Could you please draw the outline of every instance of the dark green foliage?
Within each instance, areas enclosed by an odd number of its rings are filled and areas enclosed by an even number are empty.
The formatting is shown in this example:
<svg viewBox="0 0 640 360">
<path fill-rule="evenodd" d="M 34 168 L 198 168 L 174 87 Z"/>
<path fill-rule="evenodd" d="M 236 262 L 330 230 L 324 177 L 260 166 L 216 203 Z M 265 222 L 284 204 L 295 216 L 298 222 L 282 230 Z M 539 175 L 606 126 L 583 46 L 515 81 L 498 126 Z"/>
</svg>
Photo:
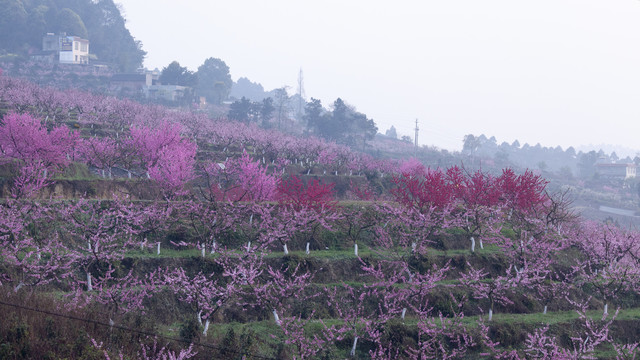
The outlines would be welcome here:
<svg viewBox="0 0 640 360">
<path fill-rule="evenodd" d="M 307 131 L 310 131 L 311 129 L 315 129 L 320 125 L 322 120 L 322 116 L 325 111 L 321 104 L 321 100 L 313 98 L 310 99 L 312 100 L 305 105 L 305 113 L 303 116 L 303 118 L 306 123 Z"/>
<path fill-rule="evenodd" d="M 393 126 L 391 126 L 385 133 L 386 136 L 396 139 L 397 137 L 397 132 L 395 127 Z"/>
<path fill-rule="evenodd" d="M 432 314 L 438 314 L 442 313 L 443 316 L 450 317 L 459 312 L 458 303 L 461 303 L 467 294 L 465 291 L 459 288 L 452 287 L 447 289 L 441 288 L 442 292 L 437 290 L 432 293 L 430 297 L 430 302 L 428 305 L 432 307 Z"/>
<path fill-rule="evenodd" d="M 418 273 L 426 273 L 433 270 L 433 264 L 436 262 L 432 255 L 426 254 L 411 254 L 408 260 L 408 265 Z"/>
<path fill-rule="evenodd" d="M 188 343 L 192 342 L 198 339 L 201 329 L 200 325 L 196 319 L 195 316 L 191 316 L 180 325 L 179 335 L 180 339 Z"/>
<path fill-rule="evenodd" d="M 229 73 L 229 68 L 223 60 L 215 58 L 208 58 L 198 69 L 196 74 L 198 79 L 197 91 L 200 96 L 206 97 L 207 101 L 214 104 L 221 104 L 223 100 L 227 99 L 233 82 Z"/>
<path fill-rule="evenodd" d="M 82 19 L 77 13 L 72 10 L 68 8 L 64 8 L 58 13 L 57 20 L 57 27 L 59 32 L 64 32 L 69 35 L 78 36 L 85 39 L 89 38 L 88 32 Z"/>
<path fill-rule="evenodd" d="M 100 331 L 105 329 L 97 329 L 80 322 L 74 321 L 63 317 L 51 316 L 26 310 L 13 308 L 5 305 L 0 305 L 0 314 L 2 314 L 0 321 L 0 359 L 104 359 L 104 355 L 91 345 L 90 337 L 95 335 L 96 330 Z M 3 302 L 23 304 L 31 307 L 44 309 L 55 312 L 62 312 L 48 299 L 40 299 L 36 297 L 6 296 L 1 293 L 0 298 Z"/>
<path fill-rule="evenodd" d="M 244 349 L 245 353 L 255 353 L 255 351 L 252 351 L 253 346 L 256 338 L 257 338 L 257 335 L 254 330 L 245 328 L 242 333 L 240 337 L 240 340 L 241 348 Z"/>
<path fill-rule="evenodd" d="M 247 123 L 251 121 L 254 116 L 255 111 L 255 107 L 248 98 L 242 97 L 241 99 L 234 102 L 230 105 L 228 116 L 230 119 Z"/>
<path fill-rule="evenodd" d="M 197 83 L 197 77 L 193 71 L 189 71 L 186 67 L 182 67 L 177 61 L 173 61 L 166 67 L 162 71 L 159 80 L 162 84 L 173 85 L 187 86 L 194 87 Z"/>
<path fill-rule="evenodd" d="M 23 1 L 17 0 L 0 0 L 0 46 L 6 51 L 13 52 L 19 49 L 26 39 L 25 38 L 25 33 L 20 31 L 19 29 L 24 31 L 27 27 L 28 10 L 23 3 Z"/>
<path fill-rule="evenodd" d="M 31 348 L 29 328 L 27 324 L 19 319 L 14 313 L 9 319 L 2 319 L 11 325 L 7 327 L 4 334 L 2 334 L 0 346 L 0 358 L 5 359 L 15 359 L 31 357 Z"/>
<path fill-rule="evenodd" d="M 10 0 L 0 0 L 0 46 L 1 50 L 26 56 L 29 51 L 42 49 L 42 37 L 49 32 L 56 33 L 65 32 L 71 36 L 77 36 L 88 39 L 90 43 L 89 51 L 101 61 L 112 63 L 120 72 L 133 71 L 141 66 L 145 53 L 140 42 L 135 40 L 125 26 L 125 20 L 113 0 L 92 1 L 88 0 L 36 0 L 32 1 Z"/>
<path fill-rule="evenodd" d="M 217 354 L 222 358 L 230 359 L 241 358 L 240 354 L 236 352 L 239 348 L 238 343 L 235 332 L 233 328 L 229 328 L 225 334 L 220 344 L 220 349 Z"/>
<path fill-rule="evenodd" d="M 367 140 L 371 140 L 377 132 L 377 127 L 372 119 L 368 119 L 366 115 L 358 112 L 352 107 L 348 105 L 340 98 L 336 99 L 333 104 L 333 109 L 331 113 L 325 113 L 319 100 L 312 98 L 310 102 L 305 106 L 305 113 L 304 118 L 307 124 L 307 129 L 324 138 L 359 148 L 364 148 Z"/>
<path fill-rule="evenodd" d="M 592 178 L 595 174 L 595 169 L 594 165 L 598 159 L 598 155 L 594 150 L 589 152 L 581 155 L 579 159 L 578 166 L 580 176 L 584 178 Z"/>
<path fill-rule="evenodd" d="M 240 77 L 237 82 L 233 84 L 230 94 L 231 97 L 236 98 L 246 97 L 252 101 L 257 102 L 261 101 L 268 96 L 261 84 L 252 82 L 248 78 L 244 77 Z"/>
<path fill-rule="evenodd" d="M 263 124 L 267 123 L 272 117 L 275 110 L 273 99 L 274 98 L 268 97 L 264 99 L 263 100 L 259 110 L 260 114 L 260 117 Z"/>
<path fill-rule="evenodd" d="M 501 346 L 506 348 L 509 347 L 520 346 L 525 342 L 527 333 L 534 331 L 523 324 L 507 323 L 501 323 L 500 326 L 490 326 L 489 334 L 493 340 L 499 342 Z"/>
</svg>

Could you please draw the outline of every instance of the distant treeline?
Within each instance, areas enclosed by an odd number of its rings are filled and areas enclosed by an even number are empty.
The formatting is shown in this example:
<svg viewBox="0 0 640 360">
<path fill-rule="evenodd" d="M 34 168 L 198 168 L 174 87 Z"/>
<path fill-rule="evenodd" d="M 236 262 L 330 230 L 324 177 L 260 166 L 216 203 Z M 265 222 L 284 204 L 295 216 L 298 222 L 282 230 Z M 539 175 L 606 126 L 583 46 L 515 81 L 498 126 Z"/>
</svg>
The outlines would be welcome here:
<svg viewBox="0 0 640 360">
<path fill-rule="evenodd" d="M 640 157 L 630 158 L 632 157 L 621 158 L 614 152 L 607 154 L 602 150 L 585 152 L 577 151 L 572 147 L 568 147 L 565 151 L 561 146 L 551 147 L 543 147 L 539 143 L 533 146 L 526 143 L 522 146 L 517 139 L 512 143 L 503 142 L 498 145 L 495 136 L 488 138 L 484 135 L 476 136 L 469 134 L 464 137 L 463 153 L 469 155 L 494 158 L 499 161 L 510 162 L 524 168 L 545 170 L 557 172 L 569 176 L 576 176 L 588 178 L 594 175 L 596 162 L 615 163 L 640 163 Z"/>
</svg>

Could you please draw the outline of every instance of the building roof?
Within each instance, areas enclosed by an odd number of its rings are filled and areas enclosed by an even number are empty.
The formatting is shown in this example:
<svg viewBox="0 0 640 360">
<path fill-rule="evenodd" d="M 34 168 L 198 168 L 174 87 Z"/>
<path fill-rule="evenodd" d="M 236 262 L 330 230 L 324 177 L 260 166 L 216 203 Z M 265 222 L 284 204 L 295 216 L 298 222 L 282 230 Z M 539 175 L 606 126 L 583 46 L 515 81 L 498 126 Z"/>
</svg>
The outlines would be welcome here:
<svg viewBox="0 0 640 360">
<path fill-rule="evenodd" d="M 114 82 L 146 82 L 146 75 L 144 74 L 139 74 L 131 73 L 129 74 L 123 73 L 121 74 L 115 74 L 111 77 L 111 81 Z"/>
<path fill-rule="evenodd" d="M 596 163 L 595 166 L 600 167 L 626 167 L 636 167 L 636 164 L 634 163 Z"/>
<path fill-rule="evenodd" d="M 89 40 L 76 36 L 71 36 L 75 42 L 76 41 L 81 42 L 85 42 L 89 43 Z"/>
</svg>

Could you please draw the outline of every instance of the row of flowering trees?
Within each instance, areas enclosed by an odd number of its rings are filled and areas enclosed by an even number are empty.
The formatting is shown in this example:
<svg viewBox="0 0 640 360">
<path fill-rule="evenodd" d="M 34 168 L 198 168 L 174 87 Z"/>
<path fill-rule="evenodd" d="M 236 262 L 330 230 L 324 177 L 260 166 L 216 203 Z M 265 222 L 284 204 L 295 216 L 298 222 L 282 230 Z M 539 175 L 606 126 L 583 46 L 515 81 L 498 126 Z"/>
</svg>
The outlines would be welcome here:
<svg viewBox="0 0 640 360">
<path fill-rule="evenodd" d="M 442 172 L 447 180 L 444 186 L 452 192 L 449 203 L 404 201 L 398 186 L 397 202 L 380 202 L 361 207 L 343 207 L 333 201 L 330 189 L 316 183 L 303 184 L 295 177 L 272 188 L 276 202 L 264 202 L 262 186 L 242 189 L 243 197 L 231 201 L 135 203 L 123 198 L 108 202 L 10 200 L 1 206 L 0 226 L 2 287 L 13 292 L 64 289 L 67 307 L 103 306 L 108 320 L 116 323 L 129 312 L 151 312 L 152 298 L 168 292 L 192 310 L 187 315 L 202 323 L 204 337 L 211 323 L 223 321 L 231 312 L 241 309 L 256 319 L 270 318 L 274 322 L 273 335 L 283 341 L 292 357 L 307 358 L 322 355 L 348 340 L 351 354 L 368 353 L 374 358 L 456 358 L 484 351 L 489 356 L 515 358 L 544 354 L 565 354 L 568 359 L 592 355 L 598 344 L 614 342 L 608 332 L 612 319 L 600 322 L 586 316 L 586 304 L 571 300 L 585 288 L 595 288 L 599 299 L 605 303 L 604 317 L 609 303 L 619 306 L 617 297 L 640 291 L 637 234 L 606 225 L 565 221 L 558 227 L 553 200 L 545 195 L 542 180 L 529 173 L 516 175 L 507 170 L 497 179 L 481 173 L 467 174 L 455 168 Z M 543 327 L 530 334 L 524 348 L 509 351 L 490 339 L 493 310 L 506 309 L 521 296 L 531 296 L 544 306 L 577 307 L 585 323 L 574 332 L 574 347 L 563 345 Z M 340 285 L 326 285 L 313 281 L 319 273 L 308 266 L 269 261 L 272 252 L 309 249 L 317 252 L 329 232 L 369 247 L 374 256 L 358 257 L 359 270 Z M 485 244 L 501 250 L 501 264 L 471 263 L 454 265 L 447 261 L 429 261 L 439 240 L 450 238 L 452 230 L 467 233 L 468 216 L 480 216 L 463 201 L 483 182 L 483 193 L 500 193 L 474 201 L 489 215 L 483 217 Z M 121 266 L 129 253 L 169 246 L 167 237 L 170 232 L 189 234 L 174 245 L 201 249 L 200 256 L 217 264 L 213 271 L 171 266 L 149 269 Z M 582 256 L 570 262 L 570 267 L 559 267 L 564 249 L 579 248 Z M 428 179 L 428 172 L 398 175 L 396 182 Z M 534 195 L 527 201 L 513 202 L 513 183 L 524 188 L 516 197 Z M 486 313 L 487 318 L 473 326 L 464 317 Z M 437 304 L 438 297 L 449 297 L 449 309 Z M 631 344 L 616 344 L 621 352 L 632 351 Z M 318 327 L 310 324 L 334 318 Z M 405 340 L 392 340 L 401 333 Z M 314 311 L 304 304 L 314 304 Z M 261 176 L 269 176 L 253 168 Z"/>
<path fill-rule="evenodd" d="M 79 133 L 64 126 L 52 126 L 50 130 L 39 120 L 30 115 L 11 112 L 4 116 L 0 125 L 0 161 L 4 163 L 11 162 L 18 170 L 18 176 L 14 179 L 13 197 L 30 196 L 50 182 L 51 175 L 61 171 L 73 161 L 82 161 L 101 170 L 103 176 L 111 177 L 112 169 L 117 166 L 127 171 L 130 178 L 132 172 L 141 172 L 151 179 L 155 180 L 167 194 L 180 194 L 183 190 L 185 183 L 193 178 L 196 149 L 196 144 L 181 135 L 180 126 L 163 123 L 157 128 L 137 127 L 131 129 L 130 134 L 117 139 L 107 137 L 99 138 L 80 138 Z"/>
<path fill-rule="evenodd" d="M 267 162 L 284 160 L 310 171 L 313 166 L 323 166 L 323 172 L 337 174 L 353 174 L 391 170 L 395 165 L 385 162 L 381 162 L 367 155 L 351 151 L 348 147 L 331 143 L 315 138 L 304 139 L 283 134 L 275 130 L 266 130 L 253 125 L 249 125 L 224 119 L 213 120 L 204 114 L 185 111 L 174 111 L 158 106 L 144 105 L 131 101 L 70 90 L 64 91 L 41 87 L 26 81 L 0 75 L 0 99 L 2 106 L 10 112 L 21 114 L 27 113 L 44 122 L 49 128 L 71 123 L 83 129 L 83 135 L 111 138 L 110 142 L 118 142 L 119 136 L 127 135 L 132 128 L 143 128 L 160 129 L 168 125 L 180 127 L 183 136 L 226 153 L 233 151 L 241 153 L 243 149 L 251 149 L 253 155 Z M 104 151 L 110 151 L 114 146 L 108 146 Z M 95 150 L 102 150 L 98 145 Z"/>
</svg>

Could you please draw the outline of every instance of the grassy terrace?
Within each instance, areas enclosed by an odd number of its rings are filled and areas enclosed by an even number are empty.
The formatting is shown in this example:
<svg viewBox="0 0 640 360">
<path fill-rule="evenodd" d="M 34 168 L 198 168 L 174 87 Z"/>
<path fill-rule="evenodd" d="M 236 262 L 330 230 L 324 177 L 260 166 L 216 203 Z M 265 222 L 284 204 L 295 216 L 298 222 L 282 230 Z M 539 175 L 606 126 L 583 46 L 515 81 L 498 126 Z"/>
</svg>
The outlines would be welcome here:
<svg viewBox="0 0 640 360">
<path fill-rule="evenodd" d="M 525 314 L 507 314 L 495 313 L 491 322 L 486 322 L 486 316 L 467 316 L 461 321 L 473 334 L 478 325 L 478 321 L 483 319 L 485 323 L 495 329 L 503 341 L 516 343 L 525 338 L 526 334 L 541 326 L 549 326 L 550 334 L 561 334 L 565 328 L 572 328 L 583 324 L 579 314 L 575 311 L 550 311 L 546 314 L 539 313 Z M 229 334 L 235 334 L 241 338 L 241 334 L 249 335 L 253 338 L 249 344 L 263 356 L 275 356 L 272 349 L 277 348 L 284 340 L 284 335 L 278 325 L 272 319 L 245 323 L 232 322 L 212 325 L 207 337 L 219 339 L 229 338 Z M 624 331 L 623 322 L 640 321 L 640 307 L 628 309 L 620 309 L 615 319 L 613 327 L 614 331 Z M 305 330 L 310 334 L 320 334 L 324 327 L 338 326 L 343 323 L 340 319 L 325 318 L 321 320 L 310 320 L 305 326 Z M 399 319 L 390 321 L 387 326 L 401 329 L 406 332 L 416 331 L 417 319 L 407 315 L 404 321 Z M 606 358 L 615 357 L 615 353 L 612 345 L 606 344 L 597 348 L 594 355 L 598 358 Z M 179 336 L 180 323 L 161 327 L 160 333 L 166 336 L 173 337 Z M 350 341 L 337 346 L 342 356 L 347 357 Z M 587 311 L 586 316 L 595 319 L 600 319 L 603 311 Z M 433 320 L 437 325 L 440 321 L 435 317 Z M 607 316 L 607 321 L 611 319 L 613 314 Z M 516 344 L 516 348 L 523 344 Z"/>
<path fill-rule="evenodd" d="M 289 250 L 289 256 L 293 256 L 303 258 L 313 258 L 339 260 L 365 258 L 382 259 L 391 257 L 399 253 L 402 253 L 403 249 L 398 249 L 399 252 L 372 250 L 373 248 L 358 243 L 358 256 L 356 256 L 353 249 L 334 249 L 312 250 L 307 255 L 305 251 Z M 190 258 L 194 257 L 201 258 L 202 256 L 201 250 L 197 249 L 184 249 L 184 250 L 161 248 L 160 254 L 158 255 L 155 247 L 144 250 L 133 250 L 125 252 L 125 258 L 136 258 L 140 259 L 149 258 Z M 464 255 L 471 256 L 484 256 L 494 254 L 501 254 L 500 249 L 494 245 L 485 245 L 483 249 L 477 248 L 473 254 L 469 249 L 452 249 L 448 250 L 428 249 L 428 255 L 443 257 L 451 257 Z M 282 251 L 272 251 L 265 255 L 265 258 L 280 258 L 286 256 Z M 211 254 L 207 251 L 205 258 L 215 258 L 217 254 Z M 236 254 L 242 254 L 242 251 L 237 251 Z"/>
</svg>

